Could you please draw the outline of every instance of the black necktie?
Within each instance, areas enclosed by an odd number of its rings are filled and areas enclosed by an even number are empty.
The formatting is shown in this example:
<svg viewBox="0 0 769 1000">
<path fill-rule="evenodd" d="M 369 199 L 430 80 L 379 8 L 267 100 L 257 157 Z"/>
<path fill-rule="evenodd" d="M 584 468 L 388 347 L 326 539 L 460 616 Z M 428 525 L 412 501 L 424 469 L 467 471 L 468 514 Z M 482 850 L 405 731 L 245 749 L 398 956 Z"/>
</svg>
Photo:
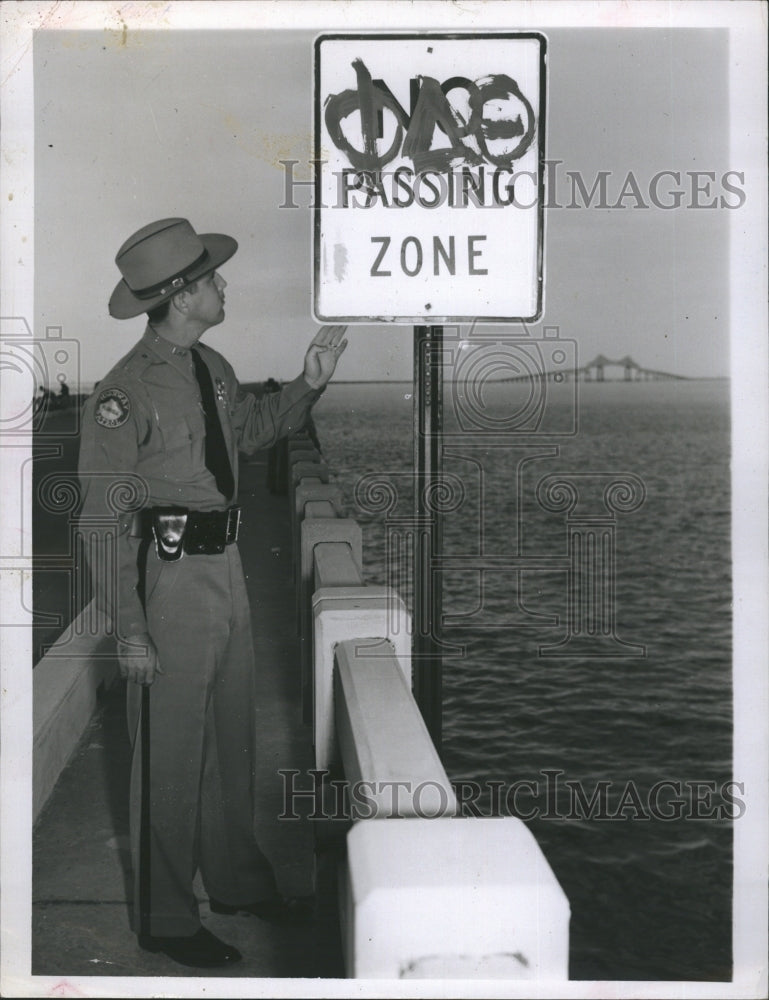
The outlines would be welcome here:
<svg viewBox="0 0 769 1000">
<path fill-rule="evenodd" d="M 205 419 L 205 464 L 215 478 L 217 487 L 229 504 L 234 492 L 234 479 L 225 441 L 216 405 L 210 372 L 196 349 L 192 349 L 191 353 L 194 361 L 195 373 L 200 389 Z"/>
</svg>

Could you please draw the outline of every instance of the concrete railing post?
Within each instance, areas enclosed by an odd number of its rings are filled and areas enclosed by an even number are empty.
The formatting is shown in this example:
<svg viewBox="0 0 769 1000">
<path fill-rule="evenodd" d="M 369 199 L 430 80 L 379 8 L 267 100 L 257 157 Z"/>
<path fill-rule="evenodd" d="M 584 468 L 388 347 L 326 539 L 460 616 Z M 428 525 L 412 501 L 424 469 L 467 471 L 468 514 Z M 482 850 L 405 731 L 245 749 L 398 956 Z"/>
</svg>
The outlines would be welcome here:
<svg viewBox="0 0 769 1000">
<path fill-rule="evenodd" d="M 302 686 L 303 720 L 309 723 L 313 718 L 313 688 L 311 676 L 312 611 L 311 606 L 311 594 L 314 575 L 314 548 L 322 543 L 337 542 L 347 543 L 351 550 L 351 555 L 360 573 L 362 566 L 362 531 L 357 522 L 349 518 L 322 517 L 318 518 L 308 517 L 300 525 L 300 549 L 298 589 L 298 614 L 299 632 L 302 645 Z"/>
<path fill-rule="evenodd" d="M 411 619 L 401 598 L 388 587 L 374 586 L 344 585 L 344 563 L 352 564 L 349 547 L 327 544 L 316 547 L 316 585 L 313 597 L 313 675 L 314 697 L 313 730 L 316 768 L 329 770 L 338 763 L 334 698 L 333 694 L 335 657 L 337 646 L 347 640 L 355 641 L 356 653 L 371 657 L 394 655 L 410 692 L 411 685 Z M 347 551 L 336 555 L 338 566 L 333 567 L 334 549 Z"/>
<path fill-rule="evenodd" d="M 320 478 L 304 478 L 297 483 L 293 493 L 293 501 L 291 507 L 291 530 L 293 550 L 296 555 L 299 551 L 299 525 L 305 516 L 306 503 L 326 501 L 331 503 L 334 509 L 334 517 L 345 517 L 345 512 L 340 489 L 335 485 L 321 482 Z"/>
<path fill-rule="evenodd" d="M 441 978 L 564 981 L 568 979 L 570 907 L 567 899 L 532 833 L 519 818 L 474 818 L 456 819 L 407 818 L 400 821 L 364 821 L 355 823 L 347 836 L 347 863 L 340 888 L 345 961 L 348 978 Z"/>
<path fill-rule="evenodd" d="M 336 647 L 336 670 L 334 692 L 337 737 L 346 779 L 351 790 L 365 786 L 370 812 L 359 818 L 400 818 L 406 816 L 454 816 L 457 810 L 456 797 L 411 691 L 410 680 L 396 656 L 394 645 L 382 637 L 360 637 L 339 642 Z"/>
<path fill-rule="evenodd" d="M 329 483 L 329 469 L 325 462 L 313 462 L 300 460 L 290 465 L 291 487 L 293 491 L 302 479 L 316 478 L 325 483 Z"/>
</svg>

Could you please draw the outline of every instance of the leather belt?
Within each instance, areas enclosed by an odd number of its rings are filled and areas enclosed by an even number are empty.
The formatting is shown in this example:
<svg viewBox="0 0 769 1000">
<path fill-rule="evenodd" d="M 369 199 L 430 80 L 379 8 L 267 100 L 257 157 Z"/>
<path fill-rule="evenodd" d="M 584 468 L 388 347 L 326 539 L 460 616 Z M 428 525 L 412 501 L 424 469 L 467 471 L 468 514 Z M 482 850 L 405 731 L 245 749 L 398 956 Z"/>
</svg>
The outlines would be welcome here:
<svg viewBox="0 0 769 1000">
<path fill-rule="evenodd" d="M 162 507 L 148 508 L 139 512 L 139 534 L 154 541 L 158 557 L 165 561 L 175 561 L 185 553 L 189 555 L 208 555 L 222 553 L 226 546 L 237 542 L 241 511 L 240 506 L 231 506 L 228 510 L 203 512 L 174 507 Z"/>
</svg>

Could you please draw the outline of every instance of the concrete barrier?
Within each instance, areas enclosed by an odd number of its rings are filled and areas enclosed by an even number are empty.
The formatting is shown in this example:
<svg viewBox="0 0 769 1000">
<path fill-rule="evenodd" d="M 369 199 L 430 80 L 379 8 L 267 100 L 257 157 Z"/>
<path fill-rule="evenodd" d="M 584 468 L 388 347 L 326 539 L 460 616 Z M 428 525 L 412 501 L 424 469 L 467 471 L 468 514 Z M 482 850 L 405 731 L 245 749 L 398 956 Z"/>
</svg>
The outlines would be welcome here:
<svg viewBox="0 0 769 1000">
<path fill-rule="evenodd" d="M 334 684 L 335 653 L 339 644 L 353 639 L 358 655 L 374 657 L 394 655 L 408 691 L 411 687 L 411 621 L 404 603 L 395 591 L 385 586 L 343 585 L 346 578 L 353 584 L 352 572 L 345 578 L 345 568 L 355 569 L 348 546 L 328 545 L 317 546 L 315 586 L 313 597 L 313 740 L 316 768 L 330 770 L 340 763 L 335 727 Z"/>
<path fill-rule="evenodd" d="M 372 806 L 367 819 L 401 818 L 407 816 L 435 817 L 456 815 L 457 804 L 454 792 L 411 692 L 410 681 L 396 654 L 395 647 L 387 639 L 361 636 L 338 643 L 336 647 L 336 673 L 334 681 L 334 702 L 336 717 L 336 731 L 346 779 L 352 787 L 364 787 Z"/>
<path fill-rule="evenodd" d="M 340 489 L 335 485 L 328 483 L 324 483 L 317 477 L 301 479 L 294 487 L 291 503 L 291 531 L 294 556 L 299 552 L 300 538 L 299 525 L 306 515 L 306 504 L 312 502 L 327 501 L 331 503 L 334 508 L 334 516 L 345 517 L 345 511 Z"/>
<path fill-rule="evenodd" d="M 289 470 L 290 485 L 294 487 L 304 478 L 315 478 L 320 480 L 325 483 L 329 483 L 329 469 L 325 462 L 310 462 L 301 460 L 291 464 Z"/>
<path fill-rule="evenodd" d="M 363 578 L 360 568 L 352 557 L 352 550 L 347 543 L 328 542 L 316 545 L 314 552 L 314 578 L 313 582 L 314 600 L 318 590 L 323 587 L 330 588 L 335 592 L 340 588 L 363 587 Z"/>
<path fill-rule="evenodd" d="M 322 461 L 320 454 L 317 450 L 307 442 L 294 443 L 294 447 L 289 446 L 288 455 L 289 465 L 294 464 L 296 462 L 301 461 L 313 463 Z"/>
<path fill-rule="evenodd" d="M 323 543 L 340 542 L 348 544 L 358 570 L 362 573 L 362 534 L 360 526 L 353 519 L 323 516 L 319 518 L 305 518 L 300 525 L 300 538 L 299 571 L 297 593 L 297 620 L 300 635 L 309 639 L 310 599 L 314 573 L 314 555 L 315 547 Z"/>
<path fill-rule="evenodd" d="M 302 429 L 287 439 L 286 443 L 287 453 L 297 450 L 309 449 L 311 448 L 315 450 L 308 433 L 306 429 Z"/>
<path fill-rule="evenodd" d="M 561 982 L 568 978 L 569 904 L 535 839 L 520 819 L 458 818 L 456 797 L 411 692 L 411 624 L 404 603 L 390 588 L 362 585 L 362 536 L 356 522 L 341 516 L 330 496 L 319 492 L 319 464 L 299 462 L 292 467 L 292 510 L 298 529 L 298 618 L 303 645 L 303 699 L 306 722 L 312 718 L 316 768 L 330 771 L 342 763 L 353 824 L 347 836 L 347 856 L 339 875 L 343 945 L 348 976 L 358 978 L 514 979 Z"/>
<path fill-rule="evenodd" d="M 329 500 L 313 500 L 306 503 L 304 509 L 304 516 L 309 519 L 323 518 L 332 519 L 338 516 L 334 506 Z"/>
<path fill-rule="evenodd" d="M 312 619 L 311 594 L 314 575 L 314 552 L 317 545 L 330 542 L 345 543 L 350 547 L 352 557 L 358 569 L 362 571 L 362 534 L 360 526 L 351 518 L 320 517 L 316 518 L 305 518 L 300 527 L 300 571 L 297 590 L 297 616 L 299 633 L 302 644 L 302 681 L 303 721 L 310 723 L 313 718 L 312 651 L 311 623 Z"/>
<path fill-rule="evenodd" d="M 300 630 L 301 608 L 301 589 L 300 585 L 302 560 L 301 525 L 307 514 L 307 505 L 312 502 L 331 501 L 334 508 L 327 516 L 343 516 L 338 505 L 334 505 L 334 494 L 341 496 L 337 488 L 315 476 L 311 476 L 292 482 L 289 492 L 292 523 L 293 569 L 293 579 L 297 583 L 296 600 L 296 616 L 297 630 Z"/>
<path fill-rule="evenodd" d="M 117 676 L 117 663 L 114 657 L 114 638 L 108 636 L 106 622 L 90 603 L 68 628 L 35 667 L 33 673 L 33 820 L 38 818 L 58 779 L 78 745 L 95 709 L 98 690 Z M 98 624 L 95 632 L 90 627 L 94 621 Z"/>
<path fill-rule="evenodd" d="M 305 428 L 288 438 L 283 438 L 270 447 L 268 451 L 267 474 L 266 484 L 271 493 L 284 496 L 288 491 L 289 481 L 289 453 L 307 450 L 316 451 Z"/>
<path fill-rule="evenodd" d="M 561 982 L 568 979 L 570 905 L 533 835 L 519 818 L 407 819 L 400 821 L 362 821 L 354 824 L 347 837 L 347 861 L 340 888 L 346 975 L 356 978 L 493 978 Z"/>
</svg>

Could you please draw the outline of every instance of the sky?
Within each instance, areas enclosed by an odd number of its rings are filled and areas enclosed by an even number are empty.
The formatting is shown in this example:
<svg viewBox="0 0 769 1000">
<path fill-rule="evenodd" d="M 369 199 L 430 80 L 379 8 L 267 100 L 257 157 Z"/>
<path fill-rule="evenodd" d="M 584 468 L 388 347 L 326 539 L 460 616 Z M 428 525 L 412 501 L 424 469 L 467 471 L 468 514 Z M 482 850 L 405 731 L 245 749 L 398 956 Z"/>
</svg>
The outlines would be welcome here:
<svg viewBox="0 0 769 1000">
<path fill-rule="evenodd" d="M 37 31 L 34 40 L 35 131 L 35 323 L 38 337 L 51 325 L 79 341 L 82 384 L 94 383 L 142 334 L 143 320 L 111 320 L 106 305 L 119 274 L 113 259 L 123 239 L 152 219 L 186 216 L 199 232 L 226 232 L 239 240 L 240 250 L 221 272 L 227 281 L 227 319 L 205 338 L 228 357 L 242 380 L 293 377 L 300 369 L 305 346 L 318 327 L 312 317 L 312 212 L 307 188 L 296 190 L 297 209 L 280 208 L 286 186 L 281 160 L 297 159 L 296 178 L 307 177 L 312 145 L 314 30 Z M 556 204 L 545 212 L 545 316 L 527 332 L 541 337 L 543 323 L 576 341 L 582 363 L 600 352 L 615 359 L 630 353 L 641 366 L 694 376 L 720 376 L 729 374 L 728 229 L 738 196 L 723 188 L 724 173 L 741 167 L 728 161 L 728 37 L 724 29 L 548 28 L 547 152 Z M 412 379 L 412 326 L 381 324 L 352 326 L 339 379 Z M 569 172 L 579 172 L 588 191 L 601 171 L 608 171 L 606 204 L 615 205 L 631 171 L 647 209 L 632 192 L 623 199 L 624 208 L 566 207 L 573 199 Z M 669 210 L 652 206 L 648 189 L 656 172 L 679 171 L 685 193 L 681 207 Z M 715 178 L 696 199 L 715 208 L 693 208 L 689 171 L 713 171 Z M 522 334 L 519 325 L 491 327 L 501 338 Z M 678 185 L 667 177 L 658 186 L 662 198 Z"/>
</svg>

